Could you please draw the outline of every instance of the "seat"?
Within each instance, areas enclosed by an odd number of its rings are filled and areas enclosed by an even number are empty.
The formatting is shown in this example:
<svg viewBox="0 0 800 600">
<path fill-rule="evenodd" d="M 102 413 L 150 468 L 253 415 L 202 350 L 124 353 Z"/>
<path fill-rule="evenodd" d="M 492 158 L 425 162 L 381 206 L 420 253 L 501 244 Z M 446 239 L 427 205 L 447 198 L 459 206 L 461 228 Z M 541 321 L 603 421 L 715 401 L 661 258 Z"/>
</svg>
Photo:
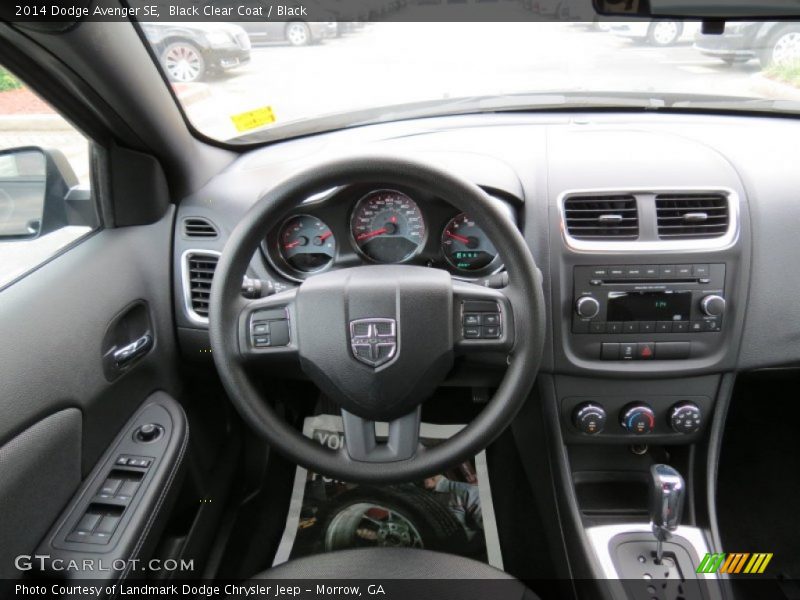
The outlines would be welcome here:
<svg viewBox="0 0 800 600">
<path fill-rule="evenodd" d="M 254 579 L 298 581 L 309 579 L 342 580 L 348 579 L 375 580 L 387 590 L 387 597 L 412 597 L 416 600 L 487 600 L 538 600 L 537 596 L 520 581 L 504 572 L 480 562 L 454 555 L 410 548 L 369 548 L 344 550 L 296 559 L 260 573 Z M 419 580 L 426 580 L 423 586 L 419 584 Z M 361 594 L 368 595 L 365 588 Z"/>
</svg>

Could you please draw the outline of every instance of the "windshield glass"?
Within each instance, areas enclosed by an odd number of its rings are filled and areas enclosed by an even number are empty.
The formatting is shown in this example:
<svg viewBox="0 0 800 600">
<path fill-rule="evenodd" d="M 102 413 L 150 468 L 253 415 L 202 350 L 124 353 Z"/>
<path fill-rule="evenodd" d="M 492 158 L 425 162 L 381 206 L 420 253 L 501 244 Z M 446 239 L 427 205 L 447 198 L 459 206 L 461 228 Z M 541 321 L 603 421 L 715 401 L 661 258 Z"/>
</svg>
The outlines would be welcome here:
<svg viewBox="0 0 800 600">
<path fill-rule="evenodd" d="M 728 23 L 724 35 L 704 35 L 698 22 L 651 21 L 597 22 L 529 22 L 529 3 L 505 4 L 508 10 L 520 12 L 520 22 L 353 22 L 259 21 L 235 23 L 145 23 L 141 26 L 191 123 L 202 133 L 218 140 L 253 143 L 355 125 L 420 116 L 491 111 L 588 107 L 629 107 L 800 112 L 800 23 Z M 423 11 L 430 8 L 420 3 L 391 2 L 386 5 L 399 21 L 404 11 Z"/>
</svg>

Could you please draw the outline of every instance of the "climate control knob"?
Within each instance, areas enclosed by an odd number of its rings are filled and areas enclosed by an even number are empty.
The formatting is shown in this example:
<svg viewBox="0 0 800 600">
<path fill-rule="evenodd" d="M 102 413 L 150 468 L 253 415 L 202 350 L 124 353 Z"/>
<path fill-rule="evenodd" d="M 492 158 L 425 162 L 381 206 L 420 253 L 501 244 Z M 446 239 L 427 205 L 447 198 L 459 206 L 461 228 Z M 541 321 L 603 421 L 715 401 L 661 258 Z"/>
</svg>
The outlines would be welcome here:
<svg viewBox="0 0 800 600">
<path fill-rule="evenodd" d="M 695 403 L 686 401 L 675 404 L 670 410 L 669 415 L 669 419 L 670 425 L 675 432 L 685 434 L 689 434 L 697 432 L 700 428 L 702 415 L 701 410 Z"/>
<path fill-rule="evenodd" d="M 623 408 L 620 414 L 620 422 L 623 428 L 630 433 L 637 435 L 647 434 L 653 431 L 655 424 L 655 414 L 651 407 L 646 404 L 640 403 L 628 404 Z"/>
<path fill-rule="evenodd" d="M 716 295 L 707 295 L 701 301 L 701 309 L 707 316 L 714 317 L 719 317 L 724 314 L 726 306 L 726 301 L 722 296 Z"/>
<path fill-rule="evenodd" d="M 572 416 L 574 426 L 582 433 L 591 435 L 599 433 L 603 430 L 607 416 L 603 407 L 597 404 L 591 403 L 585 403 L 576 407 Z"/>
<path fill-rule="evenodd" d="M 589 296 L 579 297 L 576 302 L 575 309 L 576 312 L 579 317 L 589 319 L 593 318 L 598 315 L 600 309 L 600 305 L 597 299 Z"/>
</svg>

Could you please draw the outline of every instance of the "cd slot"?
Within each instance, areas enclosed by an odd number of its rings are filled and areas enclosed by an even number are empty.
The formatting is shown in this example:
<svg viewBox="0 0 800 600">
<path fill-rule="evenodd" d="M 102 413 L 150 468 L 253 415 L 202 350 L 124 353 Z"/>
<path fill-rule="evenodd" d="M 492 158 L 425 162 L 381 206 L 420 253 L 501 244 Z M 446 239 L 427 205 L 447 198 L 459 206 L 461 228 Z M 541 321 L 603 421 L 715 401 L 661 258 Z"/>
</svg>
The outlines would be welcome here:
<svg viewBox="0 0 800 600">
<path fill-rule="evenodd" d="M 649 279 L 645 278 L 633 279 L 625 278 L 627 279 L 614 279 L 596 280 L 601 285 L 639 285 L 643 284 L 654 285 L 696 284 L 708 283 L 708 280 L 696 278 L 674 279 L 665 280 Z"/>
</svg>

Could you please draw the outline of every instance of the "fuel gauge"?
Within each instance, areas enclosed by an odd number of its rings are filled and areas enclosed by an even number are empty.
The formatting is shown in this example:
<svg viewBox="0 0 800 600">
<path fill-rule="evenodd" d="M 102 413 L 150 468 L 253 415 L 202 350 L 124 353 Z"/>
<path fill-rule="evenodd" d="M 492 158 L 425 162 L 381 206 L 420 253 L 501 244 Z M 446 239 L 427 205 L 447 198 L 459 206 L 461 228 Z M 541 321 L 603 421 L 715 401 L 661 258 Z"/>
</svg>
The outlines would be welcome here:
<svg viewBox="0 0 800 600">
<path fill-rule="evenodd" d="M 336 248 L 336 242 L 331 230 L 322 220 L 310 215 L 295 215 L 284 223 L 279 232 L 278 241 L 280 255 L 289 266 L 297 271 L 304 273 L 310 273 L 323 270 L 331 264 L 335 256 Z"/>
</svg>

